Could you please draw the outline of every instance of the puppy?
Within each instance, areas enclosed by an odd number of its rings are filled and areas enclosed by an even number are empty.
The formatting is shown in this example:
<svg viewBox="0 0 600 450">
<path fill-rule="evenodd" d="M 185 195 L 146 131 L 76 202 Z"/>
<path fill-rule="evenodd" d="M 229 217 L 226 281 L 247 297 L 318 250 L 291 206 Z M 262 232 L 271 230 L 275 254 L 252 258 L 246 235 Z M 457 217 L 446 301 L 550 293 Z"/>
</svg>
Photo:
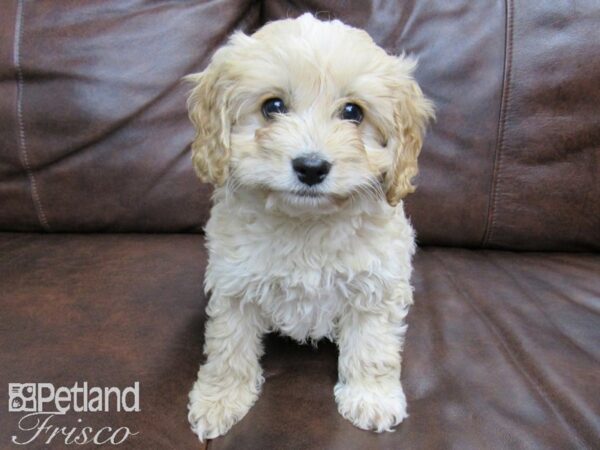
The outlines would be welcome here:
<svg viewBox="0 0 600 450">
<path fill-rule="evenodd" d="M 389 431 L 407 416 L 406 401 L 400 382 L 401 352 L 406 326 L 403 322 L 412 301 L 411 258 L 415 250 L 414 233 L 403 211 L 401 198 L 414 190 L 410 180 L 417 172 L 417 159 L 428 120 L 433 117 L 433 108 L 413 78 L 414 60 L 389 55 L 375 44 L 367 33 L 335 21 L 323 22 L 306 13 L 299 18 L 271 22 L 249 37 L 238 31 L 215 53 L 206 71 L 186 77 L 195 84 L 187 105 L 197 134 L 192 146 L 194 168 L 201 179 L 215 186 L 211 216 L 206 228 L 209 258 L 204 287 L 210 293 L 204 351 L 206 357 L 189 397 L 189 422 L 201 441 L 225 434 L 255 404 L 264 380 L 259 360 L 263 352 L 261 337 L 274 330 L 301 342 L 330 338 L 339 345 L 338 381 L 333 391 L 340 414 L 362 430 Z"/>
</svg>

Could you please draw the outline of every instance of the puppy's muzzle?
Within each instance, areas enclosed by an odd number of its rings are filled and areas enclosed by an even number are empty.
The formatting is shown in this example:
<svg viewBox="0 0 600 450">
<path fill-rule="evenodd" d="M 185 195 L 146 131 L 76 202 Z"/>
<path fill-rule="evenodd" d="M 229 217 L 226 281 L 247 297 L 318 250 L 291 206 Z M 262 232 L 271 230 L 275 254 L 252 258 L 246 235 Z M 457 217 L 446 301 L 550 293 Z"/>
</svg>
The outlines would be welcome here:
<svg viewBox="0 0 600 450">
<path fill-rule="evenodd" d="M 331 168 L 331 163 L 315 154 L 310 154 L 310 155 L 299 157 L 292 160 L 292 166 L 299 181 L 309 186 L 312 186 L 321 183 L 327 176 Z"/>
</svg>

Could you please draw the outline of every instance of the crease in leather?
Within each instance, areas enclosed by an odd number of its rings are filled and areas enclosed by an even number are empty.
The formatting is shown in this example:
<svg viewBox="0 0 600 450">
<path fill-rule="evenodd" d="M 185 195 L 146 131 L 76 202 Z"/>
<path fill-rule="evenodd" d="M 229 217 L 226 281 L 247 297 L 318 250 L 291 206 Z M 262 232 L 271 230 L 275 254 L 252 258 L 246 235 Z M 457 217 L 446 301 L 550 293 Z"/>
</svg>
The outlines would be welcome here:
<svg viewBox="0 0 600 450">
<path fill-rule="evenodd" d="M 593 314 L 600 315 L 600 309 L 596 308 L 592 305 L 580 302 L 573 296 L 568 294 L 561 290 L 559 285 L 554 286 L 553 293 L 564 301 L 569 302 Z M 578 270 L 585 270 L 591 272 L 595 269 L 589 267 L 589 264 L 582 264 L 582 258 L 586 256 L 597 258 L 597 255 L 590 253 L 588 254 L 582 253 L 576 255 L 579 257 L 575 262 L 571 259 L 567 258 L 567 260 L 561 258 L 561 263 L 569 266 Z M 547 267 L 551 270 L 550 266 L 545 259 L 536 259 L 535 264 L 539 267 Z M 586 290 L 587 297 L 592 298 L 600 296 L 600 291 L 592 291 Z M 538 253 L 528 253 L 528 258 L 535 258 L 544 254 Z M 558 256 L 555 252 L 553 256 Z M 535 279 L 541 280 L 539 277 Z M 600 306 L 600 301 L 597 305 Z"/>
<path fill-rule="evenodd" d="M 92 136 L 84 142 L 74 147 L 70 150 L 66 150 L 63 154 L 48 161 L 40 165 L 38 169 L 45 169 L 67 160 L 72 156 L 79 156 L 92 146 L 118 132 L 134 120 L 147 112 L 149 108 L 156 104 L 179 86 L 181 80 L 175 80 L 167 85 L 156 94 L 133 111 L 121 119 L 114 122 L 108 127 L 100 130 L 96 136 Z"/>
<path fill-rule="evenodd" d="M 65 149 L 64 153 L 59 156 L 39 165 L 38 169 L 45 169 L 69 159 L 69 157 L 79 155 L 90 147 L 104 140 L 118 132 L 145 113 L 153 106 L 165 98 L 184 83 L 184 76 L 194 71 L 197 61 L 192 61 L 185 69 L 183 74 L 163 87 L 153 96 L 120 120 L 112 122 L 109 127 L 99 130 L 96 135 L 91 137 L 85 141 L 69 150 Z M 251 0 L 245 9 L 238 14 L 237 18 L 221 35 L 219 42 L 222 43 L 231 33 L 231 32 L 239 27 L 254 4 Z M 56 78 L 71 78 L 79 80 L 87 80 L 94 83 L 94 78 L 88 75 L 72 74 L 65 73 Z M 207 48 L 207 52 L 203 53 L 200 60 L 204 61 L 215 50 Z M 126 80 L 125 84 L 130 84 L 133 80 Z M 188 150 L 187 146 L 180 154 Z M 123 81 L 118 81 L 113 84 L 119 84 Z"/>
<path fill-rule="evenodd" d="M 508 277 L 524 296 L 538 300 L 529 302 L 529 305 L 535 308 L 541 316 L 548 320 L 544 323 L 552 327 L 553 335 L 557 334 L 592 361 L 596 361 L 597 358 L 579 345 L 571 336 L 565 333 L 563 329 L 556 322 L 539 304 L 543 302 L 542 298 L 534 290 L 526 288 L 522 280 L 511 271 L 507 265 L 501 263 L 501 258 L 487 258 L 488 262 Z M 577 407 L 570 406 L 570 395 L 561 395 L 562 389 L 561 384 L 553 383 L 541 374 L 544 372 L 536 366 L 536 361 L 528 357 L 532 370 L 529 372 L 538 379 L 538 384 L 548 397 L 554 396 L 554 402 L 559 405 L 558 411 L 568 410 L 570 415 L 573 417 L 581 416 Z M 594 436 L 593 428 L 587 422 L 584 417 L 579 417 L 576 421 L 584 429 L 582 435 Z M 544 388 L 542 384 L 550 384 L 551 388 Z M 509 334 L 504 330 L 502 333 L 506 338 Z M 545 281 L 545 279 L 537 278 L 538 281 Z M 568 419 L 564 418 L 565 423 L 569 423 Z M 573 428 L 577 429 L 576 425 L 571 425 Z M 556 292 L 561 292 L 554 289 L 552 289 Z M 498 325 L 499 329 L 503 328 Z M 524 351 L 520 353 L 528 353 Z"/>
<path fill-rule="evenodd" d="M 32 202 L 40 225 L 45 231 L 50 231 L 50 227 L 40 198 L 34 172 L 30 164 L 25 131 L 23 111 L 23 97 L 25 82 L 21 65 L 21 43 L 23 34 L 24 20 L 24 0 L 18 0 L 15 21 L 15 31 L 13 51 L 13 62 L 16 69 L 17 80 L 17 106 L 18 148 L 20 160 L 29 180 Z"/>
<path fill-rule="evenodd" d="M 482 235 L 481 247 L 485 247 L 489 246 L 493 239 L 493 233 L 495 225 L 495 216 L 502 160 L 502 150 L 504 146 L 504 136 L 507 120 L 507 111 L 509 102 L 512 65 L 513 37 L 514 7 L 513 0 L 505 0 L 505 56 L 503 72 L 502 94 L 494 155 L 492 175 L 490 182 L 490 188 L 488 200 L 488 210 L 483 237 Z"/>
<path fill-rule="evenodd" d="M 146 188 L 141 191 L 140 195 L 143 199 L 145 197 L 156 188 L 160 186 L 159 181 L 168 177 L 171 172 L 171 170 L 177 166 L 182 157 L 184 157 L 190 153 L 190 147 L 189 145 L 185 147 L 171 158 L 170 162 L 161 167 L 161 170 L 157 172 L 154 176 L 145 183 Z M 145 212 L 142 208 L 139 211 L 138 217 L 143 215 Z"/>
<path fill-rule="evenodd" d="M 444 273 L 456 290 L 469 306 L 473 310 L 496 339 L 507 360 L 511 361 L 521 374 L 526 381 L 532 386 L 542 400 L 547 404 L 550 409 L 581 448 L 586 448 L 586 446 L 577 432 L 577 428 L 572 425 L 564 416 L 561 411 L 562 405 L 557 405 L 541 382 L 538 375 L 527 370 L 527 365 L 522 355 L 524 351 L 521 344 L 517 340 L 510 338 L 502 327 L 497 324 L 482 310 L 477 306 L 475 302 L 470 301 L 470 297 L 459 284 L 452 275 L 444 258 L 439 255 L 439 252 L 434 251 L 432 256 L 439 261 Z"/>
<path fill-rule="evenodd" d="M 527 289 L 521 279 L 512 272 L 508 267 L 508 266 L 501 263 L 500 258 L 487 258 L 488 263 L 494 266 L 499 271 L 505 274 L 513 283 L 524 296 L 536 299 L 538 301 L 530 302 L 530 305 L 536 309 L 540 315 L 546 319 L 546 324 L 551 324 L 554 332 L 559 334 L 578 350 L 589 356 L 592 361 L 596 359 L 594 355 L 590 355 L 588 351 L 584 349 L 575 341 L 569 335 L 564 332 L 563 328 L 559 327 L 555 320 L 547 313 L 545 309 L 540 307 L 540 303 L 543 303 L 542 298 L 537 294 L 535 290 Z M 539 281 L 546 281 L 544 278 L 535 278 Z M 559 388 L 553 388 L 552 391 L 559 392 Z M 554 289 L 554 292 L 559 293 L 561 292 Z"/>
</svg>

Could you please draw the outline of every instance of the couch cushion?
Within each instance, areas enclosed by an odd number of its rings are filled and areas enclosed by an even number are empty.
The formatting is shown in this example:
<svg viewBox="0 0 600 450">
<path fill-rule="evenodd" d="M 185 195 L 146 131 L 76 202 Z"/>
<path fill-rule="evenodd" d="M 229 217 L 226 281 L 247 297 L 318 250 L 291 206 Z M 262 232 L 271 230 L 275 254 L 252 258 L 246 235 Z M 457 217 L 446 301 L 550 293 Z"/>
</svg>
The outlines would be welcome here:
<svg viewBox="0 0 600 450">
<path fill-rule="evenodd" d="M 535 249 L 600 249 L 600 119 L 600 91 L 598 84 L 600 71 L 600 38 L 600 2 L 579 2 L 575 3 L 547 2 L 541 3 L 508 1 L 506 57 L 503 94 L 486 232 L 482 245 L 506 248 Z"/>
<path fill-rule="evenodd" d="M 324 18 L 338 18 L 365 29 L 391 53 L 406 51 L 421 59 L 416 77 L 437 106 L 438 118 L 428 134 L 422 154 L 416 194 L 408 197 L 407 208 L 423 244 L 539 250 L 600 250 L 600 159 L 600 123 L 597 119 L 600 90 L 596 88 L 600 72 L 600 3 L 537 2 L 438 0 L 423 2 L 340 1 L 228 0 L 209 2 L 95 0 L 65 2 L 9 0 L 0 19 L 0 142 L 4 150 L 0 156 L 0 229 L 47 229 L 55 231 L 176 231 L 199 230 L 207 216 L 209 187 L 200 185 L 192 174 L 189 147 L 193 132 L 185 111 L 185 88 L 180 77 L 203 68 L 212 52 L 234 28 L 250 32 L 264 22 L 311 11 Z"/>
<path fill-rule="evenodd" d="M 585 254 L 536 254 L 427 248 L 419 250 L 415 262 L 415 304 L 410 313 L 402 377 L 409 403 L 410 417 L 393 433 L 378 435 L 356 429 L 337 414 L 332 392 L 336 377 L 336 347 L 324 341 L 315 349 L 275 336 L 268 337 L 264 362 L 266 381 L 261 397 L 249 414 L 225 437 L 209 442 L 210 448 L 345 449 L 355 448 L 538 449 L 592 448 L 600 439 L 600 400 L 596 392 L 600 382 L 600 256 Z M 130 438 L 126 448 L 197 448 L 197 443 L 186 422 L 186 398 L 201 359 L 205 299 L 202 293 L 202 275 L 207 260 L 200 235 L 74 235 L 0 234 L 0 390 L 0 405 L 7 405 L 7 382 L 47 382 L 70 387 L 76 381 L 102 386 L 127 386 L 138 380 L 141 385 L 141 412 L 106 415 L 97 413 L 67 414 L 55 423 L 73 427 L 78 416 L 89 426 L 127 426 L 141 434 Z M 0 422 L 0 447 L 7 447 L 11 436 L 16 434 L 20 413 L 7 413 Z"/>
<path fill-rule="evenodd" d="M 201 185 L 193 174 L 189 150 L 193 134 L 185 106 L 189 86 L 182 82 L 182 76 L 201 70 L 214 50 L 237 28 L 248 29 L 257 26 L 259 7 L 245 0 L 225 0 L 214 2 L 171 2 L 103 0 L 62 2 L 9 0 L 1 15 L 0 78 L 0 123 L 2 153 L 0 157 L 0 229 L 66 231 L 178 231 L 199 230 L 207 217 L 210 188 L 206 185 Z"/>
</svg>

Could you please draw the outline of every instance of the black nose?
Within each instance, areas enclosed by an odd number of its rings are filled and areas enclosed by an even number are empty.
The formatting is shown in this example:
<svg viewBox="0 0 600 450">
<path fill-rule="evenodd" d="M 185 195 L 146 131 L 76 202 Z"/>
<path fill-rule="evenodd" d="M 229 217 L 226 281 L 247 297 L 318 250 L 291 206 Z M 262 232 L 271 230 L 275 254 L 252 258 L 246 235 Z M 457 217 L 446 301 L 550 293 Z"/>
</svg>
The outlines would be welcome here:
<svg viewBox="0 0 600 450">
<path fill-rule="evenodd" d="M 331 163 L 316 156 L 310 155 L 312 156 L 299 157 L 292 160 L 292 166 L 298 178 L 301 182 L 310 186 L 320 183 L 325 179 L 331 168 Z"/>
</svg>

